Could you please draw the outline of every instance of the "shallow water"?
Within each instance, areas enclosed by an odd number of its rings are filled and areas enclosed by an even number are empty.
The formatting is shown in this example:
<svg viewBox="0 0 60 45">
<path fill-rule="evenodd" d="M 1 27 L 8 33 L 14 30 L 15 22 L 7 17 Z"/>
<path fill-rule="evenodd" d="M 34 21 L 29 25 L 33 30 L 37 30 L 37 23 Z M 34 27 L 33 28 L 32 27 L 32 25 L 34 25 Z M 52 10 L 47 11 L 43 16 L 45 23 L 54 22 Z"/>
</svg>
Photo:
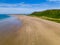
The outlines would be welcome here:
<svg viewBox="0 0 60 45">
<path fill-rule="evenodd" d="M 0 20 L 0 35 L 3 35 L 1 36 L 0 37 L 1 37 L 5 35 L 7 36 L 10 32 L 11 35 L 12 32 L 19 31 L 17 30 L 21 28 L 20 27 L 22 24 L 22 22 L 18 19 L 15 17 L 12 16 L 8 18 L 6 17 L 2 19 L 4 19 L 4 20 Z M 4 17 L 5 16 L 4 14 L 3 18 Z M 5 18 L 6 18 L 7 19 L 5 19 Z"/>
<path fill-rule="evenodd" d="M 11 16 L 10 18 L 7 18 L 1 21 L 0 22 L 0 45 L 5 45 L 3 44 L 8 45 L 10 45 L 10 43 L 9 41 L 12 40 L 12 42 L 14 38 L 12 37 L 17 37 L 19 35 L 17 33 L 20 28 L 21 24 L 22 24 L 20 20 L 15 17 Z M 8 41 L 9 43 L 5 43 Z M 11 40 L 9 40 L 9 39 L 10 39 Z M 12 43 L 11 42 L 11 44 L 12 44 Z"/>
</svg>

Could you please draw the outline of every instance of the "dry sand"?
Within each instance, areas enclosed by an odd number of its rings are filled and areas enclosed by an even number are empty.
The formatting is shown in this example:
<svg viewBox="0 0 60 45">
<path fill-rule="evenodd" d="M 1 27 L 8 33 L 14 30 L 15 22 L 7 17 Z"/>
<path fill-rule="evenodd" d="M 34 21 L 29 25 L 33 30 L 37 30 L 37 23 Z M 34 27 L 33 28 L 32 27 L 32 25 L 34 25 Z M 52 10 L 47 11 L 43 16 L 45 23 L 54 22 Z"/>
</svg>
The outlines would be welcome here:
<svg viewBox="0 0 60 45">
<path fill-rule="evenodd" d="M 0 45 L 60 45 L 60 24 L 58 23 L 57 23 L 50 21 L 45 20 L 35 17 L 25 16 L 21 16 L 17 15 L 19 16 L 15 16 L 22 21 L 22 27 L 20 27 L 20 29 L 16 31 L 16 32 L 12 34 L 13 35 L 8 38 L 7 37 L 7 41 L 6 38 L 2 43 L 0 40 Z"/>
</svg>

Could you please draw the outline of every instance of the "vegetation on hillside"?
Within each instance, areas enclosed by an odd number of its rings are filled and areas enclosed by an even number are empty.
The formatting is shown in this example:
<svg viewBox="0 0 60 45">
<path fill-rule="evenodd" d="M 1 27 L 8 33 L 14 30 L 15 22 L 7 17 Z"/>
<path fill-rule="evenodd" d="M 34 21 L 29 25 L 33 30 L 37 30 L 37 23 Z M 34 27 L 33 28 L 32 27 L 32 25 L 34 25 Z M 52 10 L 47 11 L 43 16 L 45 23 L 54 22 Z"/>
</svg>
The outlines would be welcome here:
<svg viewBox="0 0 60 45">
<path fill-rule="evenodd" d="M 52 10 L 47 10 L 39 12 L 35 12 L 29 15 L 31 16 L 35 16 L 40 17 L 44 19 L 47 19 L 52 21 L 59 22 L 60 24 L 60 9 L 54 9 Z"/>
</svg>

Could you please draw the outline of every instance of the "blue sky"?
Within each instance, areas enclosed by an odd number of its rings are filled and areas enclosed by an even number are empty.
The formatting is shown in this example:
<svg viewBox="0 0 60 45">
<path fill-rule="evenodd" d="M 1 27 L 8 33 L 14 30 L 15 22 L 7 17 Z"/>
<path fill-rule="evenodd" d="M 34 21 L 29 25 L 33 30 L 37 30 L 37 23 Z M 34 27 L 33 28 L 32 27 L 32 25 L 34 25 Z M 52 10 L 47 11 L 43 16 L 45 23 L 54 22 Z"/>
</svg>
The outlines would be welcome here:
<svg viewBox="0 0 60 45">
<path fill-rule="evenodd" d="M 49 9 L 60 9 L 60 0 L 0 0 L 0 14 L 29 14 L 36 11 L 41 11 Z"/>
</svg>

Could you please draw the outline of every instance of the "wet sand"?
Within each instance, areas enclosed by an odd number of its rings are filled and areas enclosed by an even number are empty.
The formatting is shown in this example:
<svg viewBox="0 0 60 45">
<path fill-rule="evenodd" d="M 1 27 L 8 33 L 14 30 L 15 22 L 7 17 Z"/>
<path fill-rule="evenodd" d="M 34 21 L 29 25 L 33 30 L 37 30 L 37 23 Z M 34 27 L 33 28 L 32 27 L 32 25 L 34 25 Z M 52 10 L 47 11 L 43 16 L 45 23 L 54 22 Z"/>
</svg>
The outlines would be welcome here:
<svg viewBox="0 0 60 45">
<path fill-rule="evenodd" d="M 12 45 L 7 43 L 11 43 L 13 40 L 15 36 L 16 38 L 18 34 L 17 35 L 17 31 L 20 29 L 21 25 L 21 21 L 19 20 L 15 17 L 11 17 L 7 18 L 3 20 L 0 21 L 0 45 Z M 10 41 L 11 39 L 11 42 Z"/>
</svg>

